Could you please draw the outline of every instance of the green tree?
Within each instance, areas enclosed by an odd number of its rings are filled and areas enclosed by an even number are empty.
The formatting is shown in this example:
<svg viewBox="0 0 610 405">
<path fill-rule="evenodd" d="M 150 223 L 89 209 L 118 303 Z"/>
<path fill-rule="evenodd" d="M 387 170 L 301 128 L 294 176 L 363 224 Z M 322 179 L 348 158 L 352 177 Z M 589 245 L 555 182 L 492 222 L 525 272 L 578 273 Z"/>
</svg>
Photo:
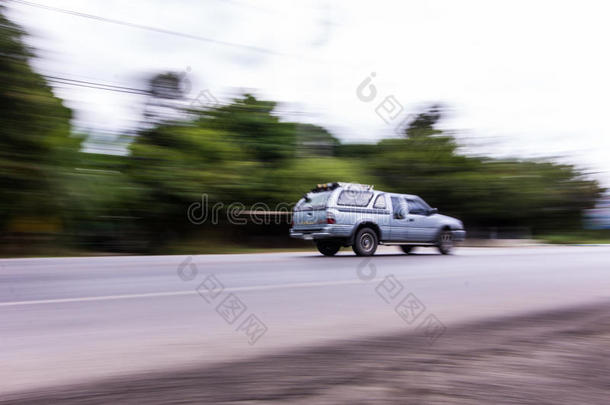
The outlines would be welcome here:
<svg viewBox="0 0 610 405">
<path fill-rule="evenodd" d="M 62 229 L 70 202 L 66 200 L 65 175 L 71 171 L 78 160 L 82 138 L 71 135 L 70 123 L 71 113 L 54 94 L 44 78 L 32 70 L 30 63 L 33 53 L 24 43 L 24 31 L 5 18 L 3 6 L 0 11 L 0 107 L 0 228 L 11 233 L 55 233 Z"/>
<path fill-rule="evenodd" d="M 229 104 L 198 111 L 191 111 L 190 118 L 179 121 L 159 123 L 139 133 L 131 144 L 128 171 L 129 178 L 138 189 L 139 200 L 134 205 L 134 212 L 153 238 L 168 239 L 194 228 L 187 220 L 187 209 L 192 203 L 200 201 L 204 194 L 209 207 L 221 202 L 225 210 L 229 203 L 240 202 L 247 208 L 256 203 L 266 203 L 271 210 L 280 203 L 288 204 L 295 203 L 305 191 L 321 181 L 358 180 L 365 178 L 365 171 L 356 164 L 327 156 L 338 141 L 323 128 L 311 125 L 282 122 L 274 111 L 276 103 L 257 99 L 250 95 L 243 95 Z M 296 158 L 299 142 L 307 144 L 309 158 Z M 209 229 L 204 226 L 197 229 L 207 229 L 208 233 L 221 232 L 219 227 Z"/>
<path fill-rule="evenodd" d="M 184 100 L 186 87 L 184 78 L 177 73 L 173 72 L 165 72 L 154 75 L 147 80 L 147 91 L 149 95 L 144 110 L 144 117 L 148 123 L 160 123 L 178 119 L 183 115 L 181 111 Z"/>
<path fill-rule="evenodd" d="M 209 110 L 207 114 L 213 118 L 209 123 L 215 128 L 233 134 L 246 152 L 255 160 L 268 166 L 278 166 L 295 157 L 296 142 L 297 140 L 295 124 L 281 121 L 278 115 L 273 113 L 277 105 L 274 101 L 257 100 L 253 95 L 245 94 L 244 96 L 236 99 L 230 104 Z"/>
<path fill-rule="evenodd" d="M 467 224 L 474 226 L 522 226 L 543 229 L 580 226 L 582 210 L 592 205 L 601 191 L 597 182 L 587 179 L 573 167 L 544 161 L 520 160 L 502 160 L 465 156 L 458 153 L 458 145 L 453 137 L 447 135 L 436 127 L 443 114 L 441 107 L 433 106 L 416 117 L 405 130 L 405 136 L 400 139 L 390 139 L 379 142 L 369 162 L 375 176 L 391 190 L 421 195 L 431 204 L 450 214 L 463 218 Z"/>
<path fill-rule="evenodd" d="M 335 156 L 340 143 L 340 141 L 332 135 L 329 131 L 322 127 L 311 124 L 300 124 L 295 125 L 296 129 L 297 149 L 297 157 L 301 158 L 306 157 L 322 157 Z"/>
</svg>

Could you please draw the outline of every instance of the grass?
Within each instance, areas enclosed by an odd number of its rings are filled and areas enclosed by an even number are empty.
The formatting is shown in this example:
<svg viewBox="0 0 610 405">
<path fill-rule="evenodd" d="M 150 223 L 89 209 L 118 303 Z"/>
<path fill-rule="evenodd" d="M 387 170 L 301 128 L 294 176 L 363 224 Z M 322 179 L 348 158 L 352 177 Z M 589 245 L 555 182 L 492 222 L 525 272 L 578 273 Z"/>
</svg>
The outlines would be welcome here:
<svg viewBox="0 0 610 405">
<path fill-rule="evenodd" d="M 542 240 L 548 243 L 555 244 L 610 244 L 610 230 L 584 230 L 580 231 L 576 231 L 559 234 L 537 235 L 536 239 Z"/>
<path fill-rule="evenodd" d="M 164 249 L 162 254 L 235 254 L 258 253 L 274 252 L 315 251 L 316 249 L 312 243 L 295 243 L 294 246 L 285 246 L 277 247 L 272 245 L 268 246 L 254 246 L 227 241 L 207 240 L 203 241 L 199 240 L 191 240 L 180 243 L 174 244 Z"/>
<path fill-rule="evenodd" d="M 278 252 L 317 252 L 313 243 L 307 242 L 292 241 L 288 245 L 275 246 L 271 240 L 266 245 L 254 246 L 230 241 L 215 239 L 196 239 L 173 243 L 151 254 L 166 255 L 227 254 L 267 253 Z M 62 247 L 39 246 L 26 252 L 23 248 L 16 250 L 0 251 L 0 258 L 9 258 L 20 257 L 24 258 L 47 257 L 110 256 L 117 255 L 142 254 L 140 253 L 115 253 L 87 250 L 80 250 Z M 610 229 L 608 230 L 585 230 L 560 233 L 536 235 L 535 239 L 546 243 L 570 245 L 581 244 L 610 244 Z M 469 246 L 468 241 L 462 245 Z"/>
<path fill-rule="evenodd" d="M 295 241 L 275 247 L 272 241 L 265 245 L 252 245 L 230 241 L 225 241 L 216 239 L 192 240 L 174 242 L 153 252 L 146 253 L 136 252 L 113 252 L 91 249 L 81 249 L 51 245 L 23 247 L 10 249 L 0 250 L 0 258 L 32 258 L 55 257 L 77 257 L 100 256 L 143 255 L 149 254 L 156 255 L 187 255 L 210 254 L 237 254 L 283 252 L 312 252 L 317 251 L 313 243 Z"/>
</svg>

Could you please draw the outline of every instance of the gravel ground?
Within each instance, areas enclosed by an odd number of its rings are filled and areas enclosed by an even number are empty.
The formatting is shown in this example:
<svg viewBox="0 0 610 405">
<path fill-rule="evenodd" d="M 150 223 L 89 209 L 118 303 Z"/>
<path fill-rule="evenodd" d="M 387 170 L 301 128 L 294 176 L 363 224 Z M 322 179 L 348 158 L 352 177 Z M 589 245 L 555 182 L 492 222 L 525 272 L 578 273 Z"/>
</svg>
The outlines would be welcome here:
<svg viewBox="0 0 610 405">
<path fill-rule="evenodd" d="M 420 335 L 408 334 L 338 342 L 331 346 L 307 348 L 302 350 L 203 368 L 139 375 L 78 385 L 54 387 L 43 391 L 11 394 L 0 399 L 0 403 L 23 404 L 61 403 L 74 404 L 126 403 L 133 404 L 189 403 L 252 404 L 286 403 L 297 404 L 373 403 L 392 404 L 607 404 L 610 396 L 610 302 L 596 305 L 450 327 L 444 335 L 432 345 Z"/>
</svg>

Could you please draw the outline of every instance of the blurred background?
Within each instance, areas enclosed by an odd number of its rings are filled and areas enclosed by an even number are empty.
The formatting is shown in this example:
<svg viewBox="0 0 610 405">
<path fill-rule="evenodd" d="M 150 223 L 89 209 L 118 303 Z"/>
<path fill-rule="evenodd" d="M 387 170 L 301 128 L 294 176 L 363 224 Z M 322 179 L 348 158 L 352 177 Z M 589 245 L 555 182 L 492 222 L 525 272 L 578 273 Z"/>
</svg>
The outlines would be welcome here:
<svg viewBox="0 0 610 405">
<path fill-rule="evenodd" d="M 610 240 L 609 169 L 609 141 L 604 99 L 610 90 L 608 59 L 602 53 L 609 30 L 598 9 L 551 2 L 492 4 L 480 1 L 388 2 L 364 3 L 318 0 L 300 2 L 246 1 L 91 1 L 59 0 L 42 2 L 11 0 L 0 5 L 0 255 L 5 256 L 71 255 L 113 253 L 201 253 L 304 246 L 288 238 L 289 217 L 266 224 L 232 225 L 227 219 L 226 206 L 239 201 L 247 211 L 262 202 L 273 212 L 279 204 L 293 204 L 317 183 L 343 181 L 374 184 L 376 189 L 417 194 L 443 213 L 461 218 L 473 239 L 534 238 L 556 242 L 594 242 Z M 188 207 L 205 197 L 210 207 L 221 203 L 219 222 L 195 224 L 187 218 Z"/>
<path fill-rule="evenodd" d="M 607 118 L 610 60 L 605 51 L 610 33 L 608 6 L 602 0 L 553 1 L 428 0 L 424 1 L 284 0 L 0 0 L 0 404 L 215 403 L 366 404 L 607 404 L 610 393 L 610 243 L 610 215 L 610 123 Z M 366 259 L 345 251 L 331 259 L 314 252 L 313 243 L 289 238 L 290 209 L 313 186 L 330 182 L 364 183 L 384 191 L 418 195 L 442 213 L 462 219 L 469 237 L 452 257 L 419 245 L 414 255 L 389 245 Z"/>
</svg>

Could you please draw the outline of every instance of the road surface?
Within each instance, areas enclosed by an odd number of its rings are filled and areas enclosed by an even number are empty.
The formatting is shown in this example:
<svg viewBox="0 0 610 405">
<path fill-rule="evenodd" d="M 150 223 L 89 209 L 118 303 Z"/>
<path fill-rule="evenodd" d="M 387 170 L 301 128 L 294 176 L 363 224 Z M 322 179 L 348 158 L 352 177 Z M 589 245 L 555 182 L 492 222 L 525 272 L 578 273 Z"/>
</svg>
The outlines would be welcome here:
<svg viewBox="0 0 610 405">
<path fill-rule="evenodd" d="M 441 256 L 431 249 L 420 249 L 419 254 L 404 256 L 395 248 L 385 248 L 374 258 L 359 258 L 346 251 L 337 257 L 328 258 L 312 253 L 283 253 L 227 255 L 27 259 L 0 259 L 0 379 L 0 396 L 12 392 L 151 371 L 179 369 L 190 366 L 256 357 L 294 348 L 319 347 L 342 340 L 420 331 L 424 322 L 435 322 L 430 343 L 441 344 L 444 332 L 465 322 L 608 301 L 610 297 L 610 247 L 557 247 L 542 246 L 521 248 L 461 248 L 452 256 Z"/>
</svg>

